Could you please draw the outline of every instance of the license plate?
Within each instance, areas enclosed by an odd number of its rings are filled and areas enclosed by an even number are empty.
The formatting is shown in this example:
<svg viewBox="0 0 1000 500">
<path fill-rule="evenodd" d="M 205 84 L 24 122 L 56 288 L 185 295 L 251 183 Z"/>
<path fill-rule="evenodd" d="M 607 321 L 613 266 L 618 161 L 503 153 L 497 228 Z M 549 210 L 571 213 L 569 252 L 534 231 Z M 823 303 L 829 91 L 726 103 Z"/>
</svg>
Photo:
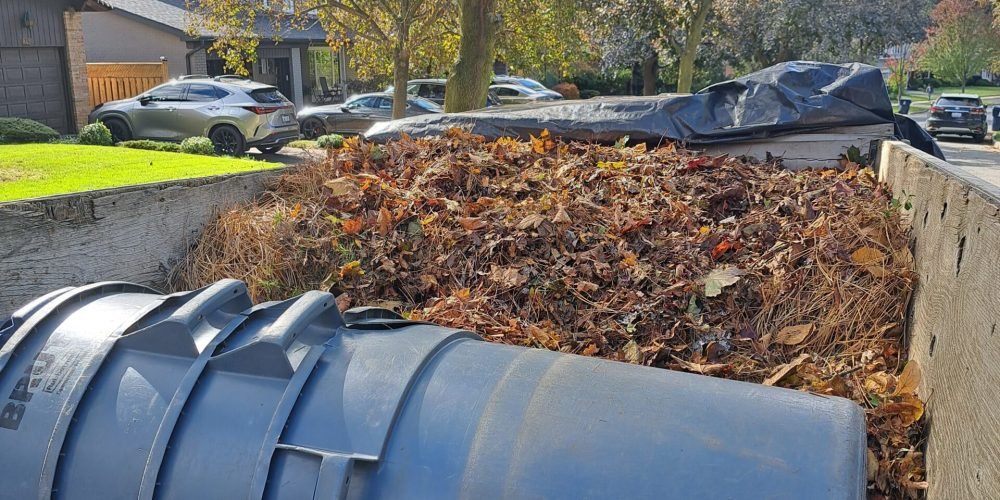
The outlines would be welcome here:
<svg viewBox="0 0 1000 500">
<path fill-rule="evenodd" d="M 282 122 L 285 123 L 290 123 L 291 119 L 291 117 L 287 115 L 282 115 Z"/>
<path fill-rule="evenodd" d="M 960 112 L 952 112 L 951 115 L 954 118 L 959 118 L 963 117 L 964 114 Z"/>
</svg>

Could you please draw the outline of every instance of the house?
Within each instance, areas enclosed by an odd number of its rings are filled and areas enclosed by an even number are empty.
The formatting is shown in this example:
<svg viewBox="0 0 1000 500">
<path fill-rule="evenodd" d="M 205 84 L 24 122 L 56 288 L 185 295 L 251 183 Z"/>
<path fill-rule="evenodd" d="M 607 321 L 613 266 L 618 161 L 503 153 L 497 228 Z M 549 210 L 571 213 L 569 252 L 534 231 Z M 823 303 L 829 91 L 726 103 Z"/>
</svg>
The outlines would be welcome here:
<svg viewBox="0 0 1000 500">
<path fill-rule="evenodd" d="M 82 12 L 103 10 L 107 8 L 97 0 L 0 0 L 0 117 L 24 117 L 44 123 L 62 133 L 73 133 L 85 124 L 90 110 L 87 85 L 85 51 L 81 16 Z"/>
<path fill-rule="evenodd" d="M 86 54 L 89 62 L 123 63 L 156 62 L 166 59 L 171 77 L 189 74 L 204 74 L 215 76 L 227 73 L 220 57 L 209 49 L 213 39 L 209 32 L 192 36 L 188 31 L 191 13 L 187 9 L 185 0 L 100 0 L 112 8 L 103 12 L 88 12 L 83 15 L 83 25 L 86 43 Z M 254 80 L 274 85 L 299 107 L 318 101 L 321 93 L 320 77 L 331 87 L 346 84 L 346 58 L 343 50 L 333 51 L 326 42 L 326 33 L 317 22 L 305 29 L 285 28 L 279 33 L 280 42 L 274 42 L 274 29 L 267 16 L 261 15 L 256 19 L 257 31 L 261 37 L 256 60 L 249 69 Z"/>
</svg>

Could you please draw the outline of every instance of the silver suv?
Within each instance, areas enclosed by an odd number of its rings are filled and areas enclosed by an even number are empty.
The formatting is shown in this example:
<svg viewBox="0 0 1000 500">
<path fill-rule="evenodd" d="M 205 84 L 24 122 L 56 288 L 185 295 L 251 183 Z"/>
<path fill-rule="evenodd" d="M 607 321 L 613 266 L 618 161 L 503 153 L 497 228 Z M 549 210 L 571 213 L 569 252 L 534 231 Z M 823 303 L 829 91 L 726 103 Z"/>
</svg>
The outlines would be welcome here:
<svg viewBox="0 0 1000 500">
<path fill-rule="evenodd" d="M 242 155 L 249 147 L 255 147 L 263 153 L 272 154 L 299 137 L 299 128 L 294 107 L 275 87 L 233 76 L 211 77 L 194 76 L 181 78 L 153 88 L 133 98 L 105 103 L 94 109 L 89 116 L 89 122 L 102 122 L 109 128 L 116 142 L 136 138 L 169 141 L 180 141 L 188 137 L 207 136 L 212 140 L 218 153 L 237 156 Z"/>
</svg>

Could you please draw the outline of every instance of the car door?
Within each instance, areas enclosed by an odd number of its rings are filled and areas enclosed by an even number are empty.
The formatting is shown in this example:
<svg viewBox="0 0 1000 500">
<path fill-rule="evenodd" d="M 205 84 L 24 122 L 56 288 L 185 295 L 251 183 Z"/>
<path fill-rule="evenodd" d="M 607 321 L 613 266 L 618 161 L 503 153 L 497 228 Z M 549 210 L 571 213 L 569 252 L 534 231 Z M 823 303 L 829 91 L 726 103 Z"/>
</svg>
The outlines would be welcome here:
<svg viewBox="0 0 1000 500">
<path fill-rule="evenodd" d="M 504 86 L 499 86 L 494 89 L 497 95 L 503 104 L 516 104 L 520 103 L 519 98 L 518 100 L 519 93 L 516 89 Z"/>
<path fill-rule="evenodd" d="M 380 121 L 387 121 L 392 119 L 393 97 L 379 97 L 376 101 L 376 108 L 371 115 L 372 119 L 372 123 Z"/>
<path fill-rule="evenodd" d="M 222 109 L 220 101 L 226 92 L 212 85 L 201 83 L 191 83 L 188 88 L 184 101 L 178 102 L 175 106 L 173 129 L 182 138 L 207 135 L 209 123 L 213 117 L 218 115 Z"/>
<path fill-rule="evenodd" d="M 140 97 L 140 105 L 135 107 L 130 114 L 134 136 L 138 138 L 145 138 L 159 140 L 177 141 L 183 138 L 181 134 L 177 129 L 177 106 L 184 101 L 187 88 L 187 84 L 167 84 L 155 88 Z"/>
<path fill-rule="evenodd" d="M 370 126 L 372 122 L 372 114 L 376 105 L 376 97 L 372 96 L 367 96 L 352 101 L 342 106 L 344 111 L 341 116 L 337 116 L 337 123 L 335 128 L 344 133 L 360 133 L 367 130 Z"/>
</svg>

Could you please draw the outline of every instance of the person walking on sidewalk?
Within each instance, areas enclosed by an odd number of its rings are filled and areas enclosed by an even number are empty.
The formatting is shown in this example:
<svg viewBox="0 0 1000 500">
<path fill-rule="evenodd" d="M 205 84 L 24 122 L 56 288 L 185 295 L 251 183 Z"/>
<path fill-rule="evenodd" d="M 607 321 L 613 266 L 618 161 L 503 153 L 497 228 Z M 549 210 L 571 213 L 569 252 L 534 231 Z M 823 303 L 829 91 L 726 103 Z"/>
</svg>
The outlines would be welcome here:
<svg viewBox="0 0 1000 500">
<path fill-rule="evenodd" d="M 934 90 L 932 85 L 928 85 L 926 88 L 927 97 L 929 101 L 932 99 L 933 90 Z"/>
</svg>

